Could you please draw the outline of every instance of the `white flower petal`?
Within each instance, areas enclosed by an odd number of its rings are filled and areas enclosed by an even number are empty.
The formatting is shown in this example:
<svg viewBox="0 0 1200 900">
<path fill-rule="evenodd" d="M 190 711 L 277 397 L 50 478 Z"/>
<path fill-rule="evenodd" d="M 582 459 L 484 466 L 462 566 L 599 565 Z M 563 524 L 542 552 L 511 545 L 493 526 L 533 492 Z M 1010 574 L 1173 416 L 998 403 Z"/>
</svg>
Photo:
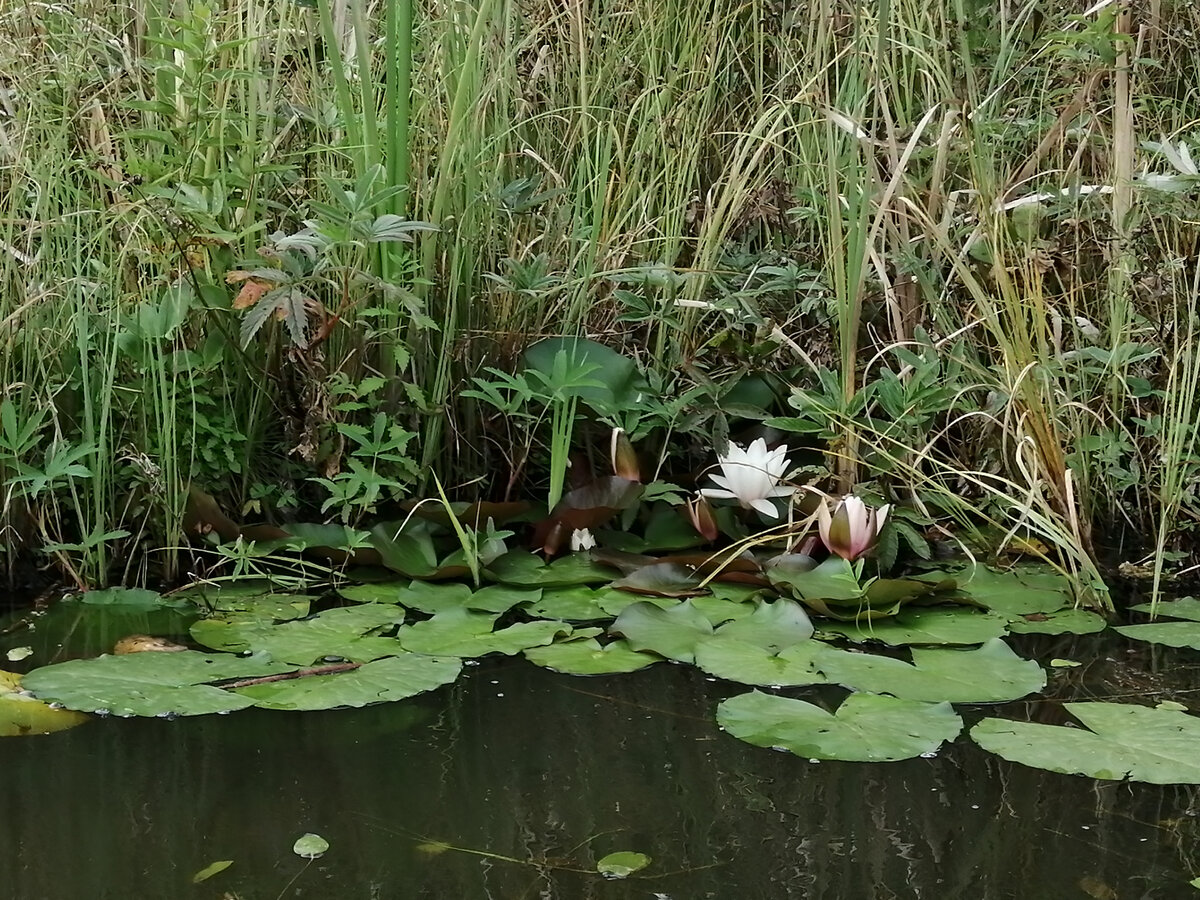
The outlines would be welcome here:
<svg viewBox="0 0 1200 900">
<path fill-rule="evenodd" d="M 766 499 L 754 499 L 750 504 L 752 508 L 766 516 L 772 518 L 779 518 L 779 512 L 775 506 Z"/>
</svg>

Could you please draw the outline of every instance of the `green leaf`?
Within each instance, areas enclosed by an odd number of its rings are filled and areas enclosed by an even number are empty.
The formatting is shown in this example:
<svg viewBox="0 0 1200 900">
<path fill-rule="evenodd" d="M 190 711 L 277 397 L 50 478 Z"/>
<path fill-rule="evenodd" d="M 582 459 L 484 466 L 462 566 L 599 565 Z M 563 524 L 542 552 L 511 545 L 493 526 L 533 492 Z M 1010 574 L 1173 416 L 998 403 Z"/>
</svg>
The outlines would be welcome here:
<svg viewBox="0 0 1200 900">
<path fill-rule="evenodd" d="M 606 589 L 598 591 L 586 586 L 572 586 L 574 587 L 547 589 L 541 593 L 540 600 L 525 607 L 526 611 L 533 617 L 571 621 L 589 621 L 610 618 L 610 614 L 600 605 L 600 599 L 610 592 Z"/>
<path fill-rule="evenodd" d="M 473 658 L 496 652 L 512 656 L 528 648 L 551 643 L 557 636 L 571 633 L 571 627 L 559 621 L 539 621 L 517 624 L 493 633 L 497 615 L 461 609 L 452 609 L 434 616 L 430 620 L 401 628 L 396 636 L 403 647 L 413 652 L 437 656 L 452 656 Z"/>
<path fill-rule="evenodd" d="M 192 883 L 197 884 L 201 883 L 227 869 L 233 864 L 233 860 L 222 860 L 212 862 L 207 866 L 195 873 L 192 878 Z"/>
<path fill-rule="evenodd" d="M 414 609 L 432 615 L 451 609 L 469 609 L 473 591 L 469 585 L 457 583 L 430 582 L 415 580 L 408 585 L 397 590 L 397 602 L 407 608 Z"/>
<path fill-rule="evenodd" d="M 302 594 L 279 590 L 270 581 L 256 580 L 224 582 L 213 584 L 197 584 L 175 594 L 174 598 L 187 600 L 215 612 L 228 613 L 245 613 L 248 617 L 284 621 L 308 616 L 311 598 Z"/>
<path fill-rule="evenodd" d="M 1168 601 L 1161 601 L 1156 604 L 1150 603 L 1139 604 L 1131 607 L 1129 609 L 1154 615 L 1194 621 L 1200 621 L 1200 600 L 1193 597 L 1185 597 L 1176 600 Z"/>
<path fill-rule="evenodd" d="M 308 859 L 316 859 L 323 855 L 330 847 L 329 843 L 320 835 L 312 833 L 305 833 L 294 843 L 293 852 L 300 857 Z"/>
<path fill-rule="evenodd" d="M 467 606 L 472 609 L 501 614 L 514 607 L 523 604 L 537 604 L 544 592 L 540 589 L 527 590 L 515 588 L 505 585 L 490 585 L 474 592 L 468 602 Z"/>
<path fill-rule="evenodd" d="M 1084 775 L 1105 780 L 1128 780 L 1162 784 L 1200 784 L 1200 719 L 1180 712 L 1127 704 L 1095 702 L 1065 703 L 1064 708 L 1088 729 L 1012 721 L 998 718 L 985 719 L 970 730 L 971 737 L 983 748 L 1014 762 L 1055 772 Z"/>
<path fill-rule="evenodd" d="M 117 605 L 134 607 L 151 608 L 163 606 L 181 606 L 187 602 L 179 599 L 168 599 L 153 591 L 136 588 L 113 587 L 102 590 L 88 591 L 78 595 L 76 599 L 83 603 L 91 605 Z"/>
<path fill-rule="evenodd" d="M 1084 634 L 1099 633 L 1107 628 L 1107 621 L 1096 613 L 1081 609 L 1065 609 L 1050 613 L 1033 613 L 1022 616 L 1015 616 L 1010 619 L 1008 631 L 1019 634 L 1030 633 L 1055 635 L 1060 634 Z"/>
<path fill-rule="evenodd" d="M 751 615 L 728 622 L 717 629 L 715 634 L 718 639 L 734 639 L 759 646 L 773 652 L 778 652 L 795 644 L 809 640 L 814 632 L 813 626 L 803 608 L 793 600 L 781 598 L 772 602 L 760 601 Z"/>
<path fill-rule="evenodd" d="M 697 643 L 713 635 L 713 627 L 707 618 L 687 600 L 664 610 L 653 603 L 642 601 L 627 607 L 616 619 L 608 631 L 623 635 L 634 650 L 650 650 L 662 656 L 682 662 L 693 663 Z"/>
<path fill-rule="evenodd" d="M 669 562 L 659 562 L 639 568 L 622 578 L 612 582 L 612 587 L 634 593 L 646 595 L 676 598 L 699 596 L 708 593 L 708 589 L 700 585 L 701 579 L 694 568 L 679 563 Z"/>
<path fill-rule="evenodd" d="M 599 584 L 611 582 L 613 575 L 612 571 L 591 561 L 585 553 L 574 553 L 556 560 L 548 565 L 543 564 L 539 556 L 523 551 L 512 551 L 494 560 L 483 572 L 489 578 L 503 584 L 521 587 L 559 587 L 586 584 Z"/>
<path fill-rule="evenodd" d="M 959 589 L 986 608 L 997 613 L 1012 615 L 1055 612 L 1072 604 L 1070 583 L 1058 573 L 1043 567 L 1021 567 L 999 573 L 981 565 L 957 576 Z"/>
<path fill-rule="evenodd" d="M 337 707 L 361 707 L 370 704 L 403 699 L 453 682 L 461 672 L 462 663 L 458 657 L 440 657 L 401 652 L 394 656 L 367 663 L 352 671 L 326 675 L 315 675 L 248 686 L 236 689 L 238 693 L 253 700 L 256 706 L 282 710 L 319 710 Z"/>
<path fill-rule="evenodd" d="M 1042 689 L 1046 682 L 1045 672 L 1036 662 L 1019 658 L 1002 640 L 992 639 L 977 649 L 912 649 L 912 664 L 893 658 L 860 653 L 827 654 L 821 661 L 821 667 L 827 679 L 855 690 L 886 694 L 905 699 L 930 702 L 979 703 L 1014 700 Z"/>
<path fill-rule="evenodd" d="M 894 646 L 913 644 L 948 645 L 961 645 L 982 643 L 1005 634 L 1007 624 L 1005 619 L 965 607 L 951 608 L 909 608 L 886 620 L 858 624 L 847 622 L 822 622 L 822 631 L 839 634 L 856 643 L 878 641 Z"/>
<path fill-rule="evenodd" d="M 651 857 L 641 853 L 629 851 L 609 853 L 597 862 L 597 873 L 611 879 L 622 879 L 648 866 L 652 862 Z"/>
<path fill-rule="evenodd" d="M 821 664 L 826 655 L 842 652 L 829 647 L 820 641 L 807 641 L 793 645 L 777 654 L 758 645 L 730 638 L 713 638 L 700 642 L 695 649 L 695 664 L 704 671 L 717 677 L 744 684 L 777 687 L 801 686 L 826 683 Z"/>
<path fill-rule="evenodd" d="M 935 752 L 943 742 L 954 740 L 963 725 L 948 703 L 931 704 L 867 694 L 850 694 L 835 715 L 807 702 L 753 691 L 724 701 L 718 707 L 717 722 L 732 735 L 753 745 L 786 750 L 804 758 L 853 761 L 896 761 Z"/>
<path fill-rule="evenodd" d="M 89 712 L 105 711 L 120 716 L 195 715 L 236 710 L 252 705 L 250 699 L 205 683 L 227 679 L 258 677 L 289 671 L 292 667 L 255 658 L 241 658 L 229 655 L 210 655 L 192 651 L 169 653 L 140 653 L 71 661 L 34 670 L 23 677 L 22 686 L 40 699 L 59 703 L 68 708 Z"/>
<path fill-rule="evenodd" d="M 1200 622 L 1190 621 L 1178 621 L 1174 622 L 1161 622 L 1124 626 L 1116 626 L 1113 630 L 1129 638 L 1168 646 L 1200 650 Z"/>
<path fill-rule="evenodd" d="M 602 646 L 594 638 L 574 640 L 524 650 L 524 656 L 537 665 L 559 672 L 572 675 L 601 675 L 634 672 L 662 660 L 658 656 L 633 650 L 626 641 L 618 640 Z"/>
<path fill-rule="evenodd" d="M 373 636 L 371 632 L 403 622 L 405 614 L 402 608 L 383 604 L 365 604 L 360 606 L 331 609 L 309 619 L 269 625 L 256 621 L 235 621 L 222 623 L 217 620 L 205 620 L 192 626 L 191 633 L 194 638 L 207 646 L 233 651 L 250 651 L 267 654 L 273 659 L 304 667 L 327 657 L 337 657 L 359 662 L 365 662 L 397 653 L 400 649 L 394 638 Z"/>
<path fill-rule="evenodd" d="M 562 352 L 571 368 L 587 368 L 589 384 L 575 388 L 570 391 L 599 414 L 621 413 L 634 406 L 634 396 L 643 386 L 636 364 L 632 360 L 603 345 L 589 339 L 573 337 L 553 337 L 537 342 L 524 353 L 523 361 L 526 367 L 550 379 L 555 377 L 557 355 Z"/>
</svg>

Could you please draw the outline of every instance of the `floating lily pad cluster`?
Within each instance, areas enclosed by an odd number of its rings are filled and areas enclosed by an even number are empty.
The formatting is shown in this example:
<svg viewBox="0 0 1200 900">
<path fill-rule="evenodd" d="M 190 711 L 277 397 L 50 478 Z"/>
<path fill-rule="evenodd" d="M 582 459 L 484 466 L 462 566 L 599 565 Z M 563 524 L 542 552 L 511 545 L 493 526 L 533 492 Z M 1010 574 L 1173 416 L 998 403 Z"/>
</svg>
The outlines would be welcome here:
<svg viewBox="0 0 1200 900">
<path fill-rule="evenodd" d="M 613 675 L 673 661 L 750 689 L 719 704 L 716 721 L 730 734 L 755 745 L 788 751 L 810 759 L 886 761 L 932 754 L 964 728 L 954 704 L 1000 703 L 1043 690 L 1047 673 L 1037 662 L 1019 657 L 1003 639 L 1010 633 L 1085 633 L 1105 627 L 1102 617 L 1072 608 L 1065 579 L 1045 570 L 1026 568 L 1000 573 L 985 568 L 868 583 L 865 589 L 847 575 L 843 561 L 817 566 L 786 559 L 767 569 L 768 579 L 704 584 L 694 568 L 678 561 L 636 565 L 622 578 L 588 554 L 570 554 L 547 564 L 533 554 L 513 551 L 489 562 L 486 587 L 405 578 L 339 587 L 336 598 L 300 596 L 257 583 L 196 590 L 182 597 L 205 611 L 189 630 L 198 650 L 140 653 L 75 660 L 32 670 L 19 685 L 24 694 L 72 710 L 128 716 L 169 716 L 227 712 L 253 706 L 285 710 L 315 710 L 404 699 L 455 681 L 465 661 L 492 654 L 521 655 L 534 664 L 570 675 Z M 1102 778 L 1200 782 L 1190 750 L 1200 733 L 1196 719 L 1179 710 L 1078 702 L 1065 707 L 1086 729 L 985 718 L 969 732 L 979 746 L 1023 764 Z M 1149 640 L 1200 624 L 1200 602 L 1182 601 L 1157 608 L 1182 622 L 1130 626 L 1119 630 Z M 836 686 L 850 692 L 837 707 L 776 692 L 815 686 Z M 808 612 L 823 607 L 832 613 L 813 624 Z"/>
</svg>

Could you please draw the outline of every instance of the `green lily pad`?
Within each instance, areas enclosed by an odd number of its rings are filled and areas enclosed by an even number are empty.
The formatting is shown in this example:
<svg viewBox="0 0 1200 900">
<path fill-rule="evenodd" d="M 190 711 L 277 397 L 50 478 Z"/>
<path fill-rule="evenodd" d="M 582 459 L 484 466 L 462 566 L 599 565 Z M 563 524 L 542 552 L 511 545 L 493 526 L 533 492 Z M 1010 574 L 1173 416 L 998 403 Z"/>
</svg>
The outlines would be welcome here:
<svg viewBox="0 0 1200 900">
<path fill-rule="evenodd" d="M 414 580 L 407 586 L 399 589 L 396 602 L 407 608 L 414 609 L 432 615 L 451 609 L 468 608 L 473 593 L 471 587 L 461 583 L 431 582 Z"/>
<path fill-rule="evenodd" d="M 329 842 L 319 835 L 312 833 L 305 833 L 294 843 L 293 852 L 304 859 L 316 859 L 323 855 L 330 847 Z"/>
<path fill-rule="evenodd" d="M 391 580 L 370 583 L 347 585 L 338 588 L 338 594 L 344 598 L 353 602 L 366 603 L 398 604 L 400 600 L 400 592 L 412 583 L 412 579 Z"/>
<path fill-rule="evenodd" d="M 501 614 L 521 604 L 537 604 L 544 592 L 540 589 L 520 589 L 501 584 L 488 586 L 475 591 L 466 605 L 471 609 Z"/>
<path fill-rule="evenodd" d="M 326 675 L 316 675 L 252 685 L 236 689 L 238 693 L 253 700 L 255 706 L 283 710 L 317 710 L 338 707 L 361 707 L 374 703 L 399 700 L 454 682 L 463 665 L 458 657 L 441 657 L 402 652 L 397 655 L 367 663 L 352 671 Z"/>
<path fill-rule="evenodd" d="M 786 750 L 804 758 L 852 761 L 896 761 L 935 752 L 944 742 L 954 740 L 963 725 L 949 703 L 930 704 L 869 694 L 850 694 L 835 714 L 803 701 L 753 691 L 724 701 L 718 706 L 717 721 L 731 735 L 754 745 Z"/>
<path fill-rule="evenodd" d="M 1032 613 L 1050 613 L 1066 608 L 1072 604 L 1071 584 L 1060 574 L 1044 567 L 1020 567 L 999 573 L 982 565 L 958 574 L 958 588 L 987 609 L 1002 614 L 1014 616 Z"/>
<path fill-rule="evenodd" d="M 486 568 L 485 573 L 491 580 L 504 584 L 520 587 L 560 587 L 584 584 L 599 584 L 611 582 L 613 574 L 612 570 L 595 563 L 584 553 L 573 553 L 556 560 L 547 565 L 536 555 L 522 551 L 512 551 L 496 559 Z"/>
<path fill-rule="evenodd" d="M 758 604 L 731 598 L 715 596 L 697 596 L 689 599 L 693 607 L 701 612 L 710 622 L 714 628 L 733 621 L 743 619 L 754 614 L 758 608 Z M 663 604 L 663 608 L 668 608 L 671 604 Z"/>
<path fill-rule="evenodd" d="M 1177 621 L 1173 622 L 1161 622 L 1124 626 L 1116 626 L 1113 630 L 1129 638 L 1167 646 L 1200 650 L 1200 622 L 1192 621 Z"/>
<path fill-rule="evenodd" d="M 22 686 L 40 699 L 85 712 L 108 712 L 122 716 L 196 715 L 236 710 L 252 705 L 251 699 L 206 683 L 227 679 L 258 677 L 290 671 L 293 667 L 256 658 L 243 658 L 225 654 L 211 655 L 190 650 L 171 653 L 140 653 L 72 661 L 36 669 L 24 676 Z"/>
<path fill-rule="evenodd" d="M 80 602 L 91 605 L 116 606 L 151 608 L 166 606 L 177 607 L 186 604 L 186 600 L 178 598 L 165 598 L 157 592 L 138 588 L 113 587 L 108 589 L 87 591 L 74 597 Z"/>
<path fill-rule="evenodd" d="M 524 656 L 535 664 L 561 673 L 573 675 L 601 675 L 634 672 L 662 660 L 657 655 L 633 650 L 626 641 L 618 640 L 603 646 L 594 638 L 580 640 L 572 640 L 524 650 Z"/>
<path fill-rule="evenodd" d="M 597 866 L 598 873 L 612 879 L 620 879 L 643 869 L 651 863 L 651 858 L 645 854 L 629 851 L 622 851 L 609 854 L 598 861 Z"/>
<path fill-rule="evenodd" d="M 528 648 L 549 644 L 558 636 L 571 634 L 571 627 L 560 621 L 537 621 L 513 625 L 499 631 L 492 631 L 497 615 L 461 609 L 452 609 L 434 616 L 430 620 L 401 628 L 396 637 L 406 650 L 427 655 L 475 658 L 490 653 L 513 655 Z"/>
<path fill-rule="evenodd" d="M 228 650 L 261 652 L 273 659 L 304 667 L 326 657 L 337 657 L 359 662 L 365 662 L 394 654 L 400 649 L 394 638 L 378 637 L 371 632 L 403 623 L 405 612 L 400 607 L 383 604 L 364 604 L 359 606 L 331 609 L 311 618 L 274 625 L 253 621 L 236 621 L 204 620 L 193 625 L 191 635 L 202 644 Z"/>
<path fill-rule="evenodd" d="M 1157 616 L 1163 616 L 1194 621 L 1200 621 L 1200 600 L 1191 596 L 1169 601 L 1161 601 L 1156 604 L 1148 603 L 1139 604 L 1129 608 L 1133 610 Z"/>
<path fill-rule="evenodd" d="M 665 610 L 650 602 L 638 602 L 624 609 L 610 627 L 609 632 L 622 634 L 634 650 L 650 650 L 662 656 L 682 662 L 693 663 L 697 643 L 713 635 L 713 627 L 707 618 L 686 599 Z"/>
<path fill-rule="evenodd" d="M 1104 617 L 1090 611 L 1081 609 L 1065 609 L 1048 613 L 1033 613 L 1011 617 L 1008 628 L 1011 633 L 1030 633 L 1056 635 L 1061 634 L 1085 634 L 1098 633 L 1106 629 L 1108 624 Z"/>
<path fill-rule="evenodd" d="M 663 609 L 673 608 L 679 603 L 678 599 L 662 597 L 646 597 L 624 591 L 602 588 L 598 590 L 598 601 L 601 609 L 610 616 L 618 616 L 628 608 L 636 604 L 645 602 Z M 698 609 L 701 609 L 697 602 L 711 598 L 691 598 L 690 602 Z"/>
<path fill-rule="evenodd" d="M 776 654 L 758 645 L 726 637 L 701 641 L 695 648 L 695 664 L 704 671 L 717 677 L 743 684 L 778 687 L 800 686 L 827 683 L 820 664 L 826 655 L 842 652 L 829 647 L 820 641 L 807 641 L 795 644 Z"/>
<path fill-rule="evenodd" d="M 600 598 L 606 594 L 607 590 L 598 591 L 586 586 L 572 586 L 574 587 L 548 589 L 541 592 L 540 600 L 525 607 L 529 615 L 542 618 L 584 622 L 610 618 L 610 614 L 600 605 Z"/>
<path fill-rule="evenodd" d="M 1129 780 L 1160 784 L 1200 784 L 1200 719 L 1184 713 L 1129 704 L 1081 702 L 1064 704 L 1064 708 L 1088 729 L 1012 721 L 998 718 L 985 719 L 970 730 L 971 737 L 983 748 L 1013 762 L 1061 773 L 1085 775 L 1104 780 Z"/>
<path fill-rule="evenodd" d="M 944 608 L 907 608 L 891 618 L 858 624 L 849 622 L 822 622 L 822 631 L 839 634 L 854 642 L 880 641 L 892 646 L 915 644 L 942 645 L 964 645 L 981 643 L 1003 635 L 1007 628 L 1007 621 L 1001 617 L 966 607 L 948 607 Z"/>
<path fill-rule="evenodd" d="M 280 621 L 302 618 L 309 613 L 311 598 L 302 594 L 280 590 L 269 581 L 257 579 L 248 581 L 219 582 L 215 584 L 196 584 L 172 596 L 190 601 L 213 612 L 226 613 L 241 613 L 249 617 Z"/>
<path fill-rule="evenodd" d="M 635 570 L 626 576 L 612 582 L 612 587 L 634 593 L 653 596 L 680 598 L 693 597 L 708 594 L 708 589 L 700 584 L 701 579 L 694 568 L 680 563 L 668 562 L 659 562 Z"/>
<path fill-rule="evenodd" d="M 760 601 L 753 613 L 746 617 L 732 620 L 720 626 L 714 634 L 720 639 L 735 639 L 762 647 L 773 652 L 778 652 L 795 644 L 810 640 L 815 630 L 807 614 L 797 602 L 782 597 L 773 602 Z"/>
<path fill-rule="evenodd" d="M 1042 689 L 1046 682 L 1045 672 L 1036 662 L 1019 658 L 1002 640 L 992 639 L 976 649 L 912 649 L 912 665 L 898 659 L 862 653 L 827 654 L 821 661 L 821 667 L 828 680 L 861 691 L 884 693 L 904 699 L 930 702 L 979 703 L 1014 700 Z"/>
<path fill-rule="evenodd" d="M 68 709 L 55 708 L 20 689 L 20 676 L 0 670 L 0 737 L 39 735 L 52 733 L 68 729 L 87 721 L 89 717 L 81 712 Z"/>
</svg>

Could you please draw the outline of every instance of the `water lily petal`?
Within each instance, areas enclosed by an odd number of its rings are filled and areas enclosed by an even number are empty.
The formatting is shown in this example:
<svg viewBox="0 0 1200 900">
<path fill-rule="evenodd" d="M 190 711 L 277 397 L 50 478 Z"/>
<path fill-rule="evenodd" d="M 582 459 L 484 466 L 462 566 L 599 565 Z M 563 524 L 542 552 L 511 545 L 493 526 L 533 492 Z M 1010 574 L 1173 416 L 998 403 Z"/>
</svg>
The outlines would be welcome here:
<svg viewBox="0 0 1200 900">
<path fill-rule="evenodd" d="M 779 518 L 779 511 L 769 500 L 759 498 L 751 501 L 750 506 L 757 511 L 770 518 Z"/>
</svg>

